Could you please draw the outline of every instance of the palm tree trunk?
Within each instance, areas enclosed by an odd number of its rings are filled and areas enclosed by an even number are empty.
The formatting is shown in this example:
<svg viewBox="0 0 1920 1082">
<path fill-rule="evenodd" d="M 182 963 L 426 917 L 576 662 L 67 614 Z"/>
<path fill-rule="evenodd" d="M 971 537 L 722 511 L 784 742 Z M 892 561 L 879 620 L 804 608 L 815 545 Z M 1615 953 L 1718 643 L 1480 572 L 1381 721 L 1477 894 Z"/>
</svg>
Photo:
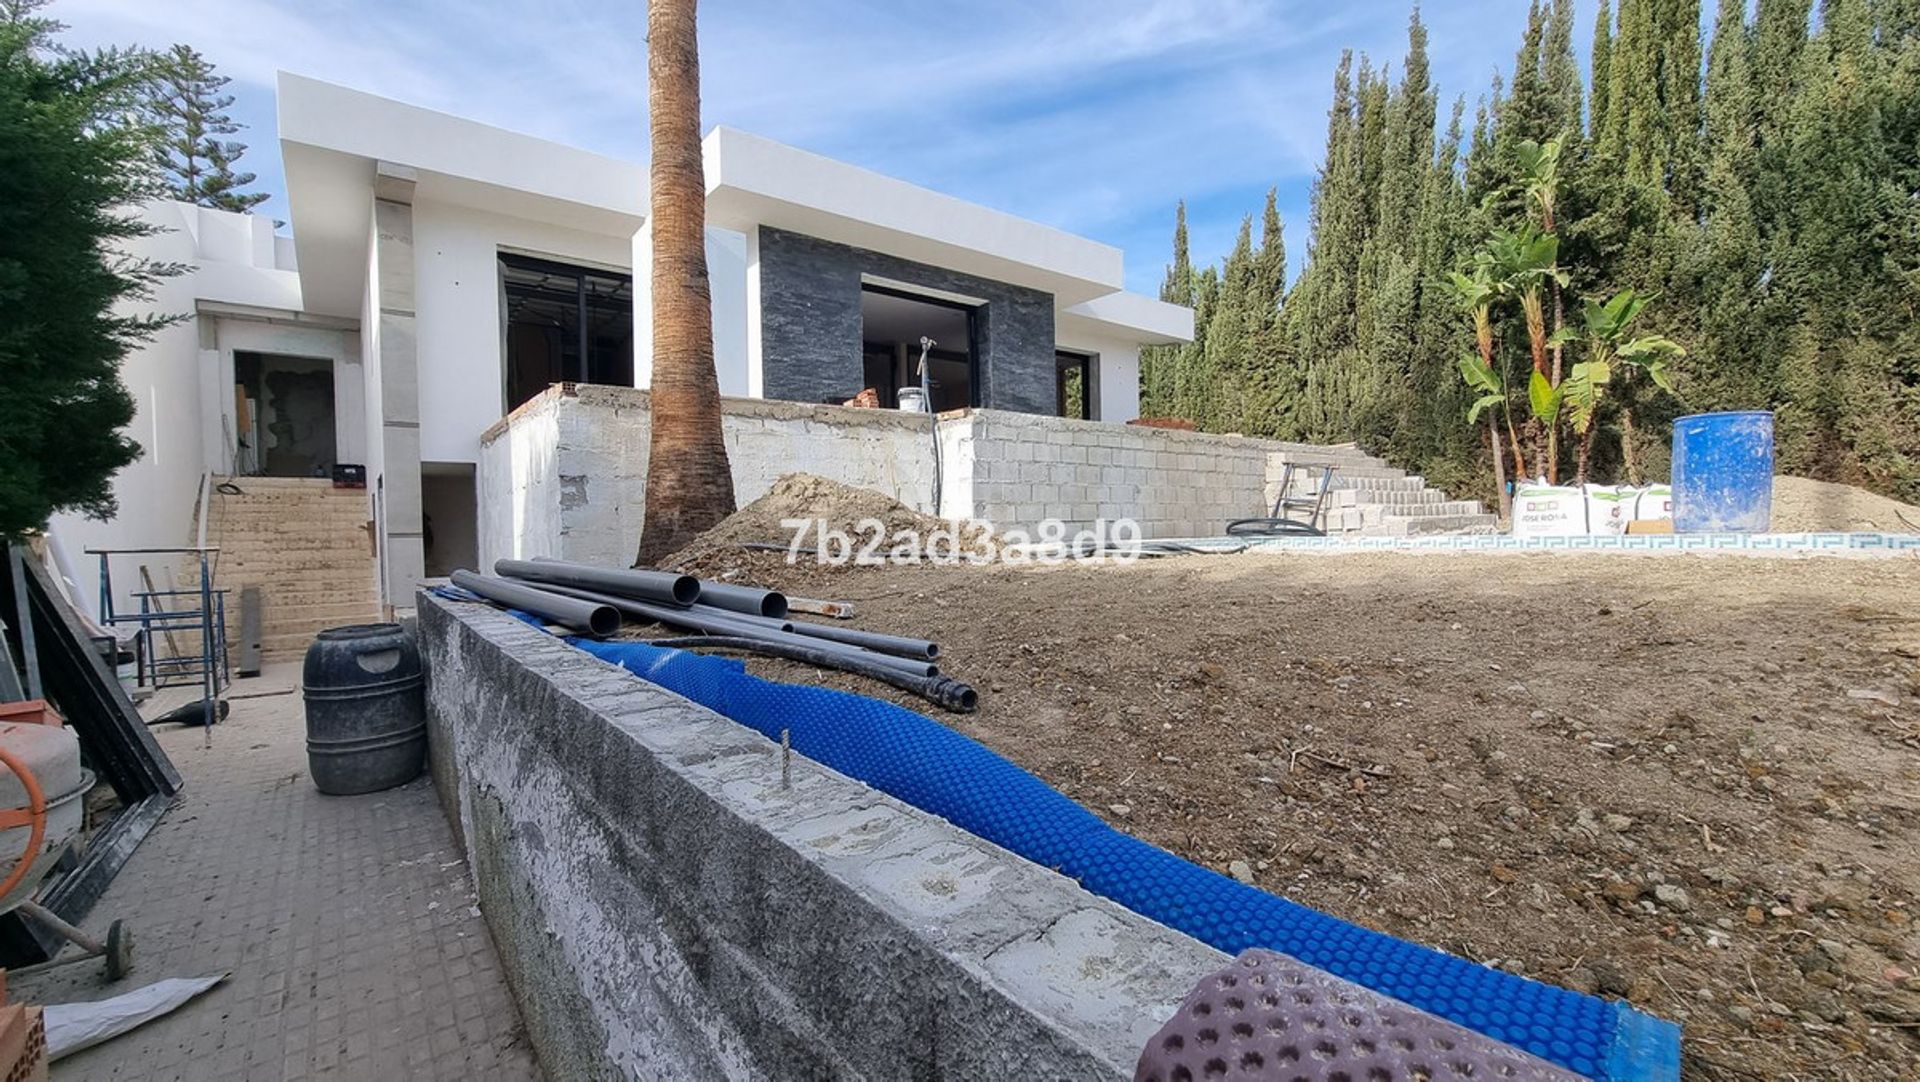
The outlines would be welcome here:
<svg viewBox="0 0 1920 1082">
<path fill-rule="evenodd" d="M 1505 452 L 1500 435 L 1498 421 L 1489 414 L 1488 421 L 1489 444 L 1493 455 L 1499 514 L 1503 521 L 1511 522 L 1511 497 L 1508 490 Z"/>
<path fill-rule="evenodd" d="M 1587 481 L 1590 456 L 1594 436 L 1598 428 L 1597 423 L 1592 423 L 1580 436 L 1577 452 L 1577 470 L 1575 484 L 1584 486 Z"/>
<path fill-rule="evenodd" d="M 1634 444 L 1635 434 L 1632 406 L 1622 406 L 1622 454 L 1629 483 L 1635 486 L 1644 484 Z"/>
<path fill-rule="evenodd" d="M 648 82 L 651 143 L 650 189 L 652 344 L 650 444 L 643 529 L 637 563 L 656 563 L 735 510 L 735 497 L 724 440 L 712 340 L 710 288 L 704 252 L 705 191 L 701 145 L 696 0 L 648 0 Z"/>
</svg>

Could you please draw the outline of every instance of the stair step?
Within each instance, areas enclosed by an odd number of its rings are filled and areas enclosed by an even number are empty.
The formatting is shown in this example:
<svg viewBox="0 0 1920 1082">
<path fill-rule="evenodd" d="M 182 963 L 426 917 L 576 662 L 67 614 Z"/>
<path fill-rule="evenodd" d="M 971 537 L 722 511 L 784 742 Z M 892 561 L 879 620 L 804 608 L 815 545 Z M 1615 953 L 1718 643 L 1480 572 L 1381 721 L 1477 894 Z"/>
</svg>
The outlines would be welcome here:
<svg viewBox="0 0 1920 1082">
<path fill-rule="evenodd" d="M 1426 536 L 1440 534 L 1492 534 L 1497 532 L 1498 526 L 1497 516 L 1485 513 L 1471 514 L 1423 516 L 1387 516 L 1379 524 L 1365 528 L 1362 532 L 1362 536 Z"/>
<path fill-rule="evenodd" d="M 1395 491 L 1419 491 L 1425 488 L 1424 478 L 1408 475 L 1392 477 L 1354 477 L 1335 474 L 1331 481 L 1331 487 L 1335 490 L 1355 489 L 1360 490 Z"/>
<path fill-rule="evenodd" d="M 1448 498 L 1446 494 L 1434 489 L 1422 489 L 1417 491 L 1368 489 L 1338 489 L 1328 492 L 1330 506 L 1349 507 L 1382 506 L 1391 508 L 1410 507 L 1446 502 Z"/>
</svg>

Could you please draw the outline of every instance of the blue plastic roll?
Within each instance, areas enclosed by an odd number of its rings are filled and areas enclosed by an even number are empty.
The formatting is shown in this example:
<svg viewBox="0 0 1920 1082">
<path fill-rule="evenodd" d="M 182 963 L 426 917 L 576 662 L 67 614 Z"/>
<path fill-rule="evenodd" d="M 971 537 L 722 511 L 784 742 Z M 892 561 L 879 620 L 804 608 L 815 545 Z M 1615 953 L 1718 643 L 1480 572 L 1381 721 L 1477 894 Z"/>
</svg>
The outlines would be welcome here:
<svg viewBox="0 0 1920 1082">
<path fill-rule="evenodd" d="M 1680 417 L 1674 423 L 1672 454 L 1672 482 L 1675 531 L 1682 533 L 1765 533 L 1769 527 L 1774 466 L 1773 414 L 1767 410 L 1697 414 Z"/>
<path fill-rule="evenodd" d="M 774 739 L 787 729 L 795 751 L 1079 882 L 1084 888 L 1230 954 L 1264 946 L 1517 1047 L 1598 1082 L 1679 1082 L 1679 1028 L 1630 1006 L 1530 980 L 1352 924 L 1229 878 L 1120 832 L 1022 768 L 945 725 L 894 704 L 831 689 L 781 684 L 753 677 L 740 662 L 629 641 L 605 642 L 573 637 L 568 643 Z"/>
</svg>

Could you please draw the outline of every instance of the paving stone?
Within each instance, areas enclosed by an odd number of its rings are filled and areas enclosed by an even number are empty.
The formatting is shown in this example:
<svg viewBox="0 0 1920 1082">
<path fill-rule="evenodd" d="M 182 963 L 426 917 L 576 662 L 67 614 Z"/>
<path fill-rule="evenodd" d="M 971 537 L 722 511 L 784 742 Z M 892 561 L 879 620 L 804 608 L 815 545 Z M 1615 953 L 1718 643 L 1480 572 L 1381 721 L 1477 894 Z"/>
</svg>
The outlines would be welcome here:
<svg viewBox="0 0 1920 1082">
<path fill-rule="evenodd" d="M 302 704 L 297 692 L 234 699 L 230 717 L 215 729 L 210 751 L 199 731 L 167 726 L 155 733 L 187 782 L 176 804 L 135 853 L 83 925 L 98 936 L 116 916 L 134 930 L 134 973 L 119 984 L 107 984 L 100 962 L 84 962 L 11 981 L 15 999 L 43 1003 L 102 999 L 163 978 L 232 973 L 228 982 L 163 1019 L 55 1064 L 53 1079 L 470 1079 L 533 1080 L 541 1077 L 484 924 L 477 915 L 468 870 L 425 776 L 389 792 L 352 797 L 323 797 L 306 776 Z M 233 685 L 235 696 L 293 685 L 298 667 L 272 664 L 262 676 Z"/>
</svg>

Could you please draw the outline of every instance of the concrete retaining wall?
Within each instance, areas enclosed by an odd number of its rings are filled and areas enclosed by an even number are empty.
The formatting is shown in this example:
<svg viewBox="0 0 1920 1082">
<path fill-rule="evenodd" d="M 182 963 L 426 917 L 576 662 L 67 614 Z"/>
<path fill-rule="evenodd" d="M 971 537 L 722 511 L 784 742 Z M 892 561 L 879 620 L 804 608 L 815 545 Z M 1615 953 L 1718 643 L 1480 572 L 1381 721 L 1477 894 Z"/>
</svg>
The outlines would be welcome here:
<svg viewBox="0 0 1920 1082">
<path fill-rule="evenodd" d="M 941 513 L 1031 530 L 1041 519 L 1058 518 L 1075 531 L 1100 520 L 1133 519 L 1148 538 L 1218 535 L 1229 520 L 1263 514 L 1274 498 L 1282 465 L 1291 456 L 1319 459 L 1358 452 L 1255 439 L 1111 424 L 993 410 L 973 410 L 943 416 L 940 422 L 944 464 Z M 483 435 L 478 474 L 481 561 L 542 556 L 609 564 L 631 562 L 642 524 L 649 432 L 648 393 L 626 388 L 581 385 L 553 388 L 525 404 Z M 932 510 L 933 465 L 925 415 L 731 398 L 724 400 L 724 426 L 738 500 L 743 504 L 764 494 L 781 475 L 802 470 L 886 494 L 918 510 Z"/>
<path fill-rule="evenodd" d="M 1065 879 L 800 757 L 792 759 L 792 788 L 780 787 L 780 749 L 756 733 L 598 661 L 496 610 L 420 596 L 434 779 L 471 862 L 482 910 L 508 972 L 534 1044 L 550 1077 L 733 1078 L 1120 1079 L 1130 1077 L 1139 1049 L 1195 982 L 1225 959 L 1213 949 L 1090 895 Z"/>
<path fill-rule="evenodd" d="M 1261 516 L 1270 505 L 1269 476 L 1277 487 L 1279 465 L 1291 446 L 1270 441 L 996 411 L 979 411 L 974 415 L 972 493 L 976 515 L 998 524 L 1029 525 L 1047 517 L 1062 519 L 1072 531 L 1091 527 L 1096 520 L 1133 519 L 1147 538 L 1217 535 L 1233 519 Z"/>
<path fill-rule="evenodd" d="M 481 563 L 489 569 L 496 559 L 544 556 L 616 566 L 631 564 L 642 528 L 650 433 L 648 392 L 593 385 L 567 385 L 536 396 L 483 435 L 477 473 Z M 738 502 L 743 505 L 765 494 L 780 475 L 807 472 L 885 493 L 915 508 L 930 508 L 934 474 L 926 416 L 731 397 L 724 400 L 723 425 Z"/>
</svg>

